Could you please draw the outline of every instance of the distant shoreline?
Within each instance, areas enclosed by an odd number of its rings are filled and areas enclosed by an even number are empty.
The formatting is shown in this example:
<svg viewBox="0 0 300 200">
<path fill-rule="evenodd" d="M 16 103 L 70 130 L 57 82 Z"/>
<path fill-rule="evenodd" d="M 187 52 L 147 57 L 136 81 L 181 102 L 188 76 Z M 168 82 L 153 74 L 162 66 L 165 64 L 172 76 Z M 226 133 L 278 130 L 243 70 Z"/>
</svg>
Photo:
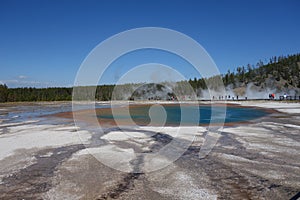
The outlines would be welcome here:
<svg viewBox="0 0 300 200">
<path fill-rule="evenodd" d="M 118 103 L 122 103 L 127 102 L 135 104 L 136 103 L 140 104 L 163 103 L 163 104 L 170 103 L 170 104 L 175 103 L 210 103 L 208 102 L 215 103 L 221 103 L 234 104 L 244 102 L 276 102 L 281 103 L 279 102 L 286 103 L 300 103 L 300 100 L 281 100 L 277 99 L 273 100 L 267 99 L 246 99 L 248 100 L 242 99 L 238 99 L 240 100 L 185 100 L 177 101 L 157 100 L 137 100 L 133 101 L 127 100 L 119 100 L 99 101 L 49 101 L 26 101 L 6 102 L 0 102 L 0 106 L 7 105 L 34 105 L 39 104 L 37 105 L 50 104 L 60 104 L 76 102 L 77 103 L 85 103 L 89 102 L 90 103 L 103 104 Z"/>
</svg>

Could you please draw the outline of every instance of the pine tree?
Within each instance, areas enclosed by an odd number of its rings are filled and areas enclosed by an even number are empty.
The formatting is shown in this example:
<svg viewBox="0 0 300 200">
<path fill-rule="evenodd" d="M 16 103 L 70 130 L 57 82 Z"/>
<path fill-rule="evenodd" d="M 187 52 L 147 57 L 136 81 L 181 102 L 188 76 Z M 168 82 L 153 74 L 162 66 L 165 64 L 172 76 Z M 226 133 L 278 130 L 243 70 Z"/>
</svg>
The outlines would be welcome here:
<svg viewBox="0 0 300 200">
<path fill-rule="evenodd" d="M 7 101 L 8 93 L 8 88 L 6 84 L 2 85 L 1 83 L 0 86 L 0 102 L 6 102 Z"/>
</svg>

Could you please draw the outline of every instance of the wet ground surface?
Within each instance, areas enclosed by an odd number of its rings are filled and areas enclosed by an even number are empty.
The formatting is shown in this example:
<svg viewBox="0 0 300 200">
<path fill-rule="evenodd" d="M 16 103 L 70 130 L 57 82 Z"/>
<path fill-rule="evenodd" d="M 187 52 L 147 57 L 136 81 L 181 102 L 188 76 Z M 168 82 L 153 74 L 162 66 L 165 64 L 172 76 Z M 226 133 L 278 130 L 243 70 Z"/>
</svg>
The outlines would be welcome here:
<svg viewBox="0 0 300 200">
<path fill-rule="evenodd" d="M 181 157 L 164 168 L 148 173 L 134 173 L 147 167 L 147 154 L 155 153 L 173 140 L 173 129 L 161 130 L 154 128 L 148 128 L 138 129 L 134 127 L 118 128 L 110 128 L 103 131 L 89 130 L 91 137 L 85 140 L 83 136 L 81 138 L 84 144 L 79 141 L 69 141 L 77 131 L 73 127 L 71 120 L 59 120 L 55 118 L 46 118 L 46 120 L 38 120 L 40 115 L 28 118 L 28 109 L 32 109 L 25 106 L 25 111 L 18 107 L 1 107 L 0 113 L 2 121 L 0 125 L 0 145 L 12 137 L 17 141 L 20 137 L 28 132 L 28 137 L 21 141 L 27 144 L 20 149 L 16 146 L 10 155 L 0 157 L 0 199 L 143 199 L 290 199 L 300 192 L 300 114 L 273 113 L 269 116 L 257 120 L 252 124 L 244 124 L 227 127 L 219 131 L 219 138 L 217 143 L 209 154 L 203 158 L 199 158 L 199 152 L 206 136 L 206 128 L 200 129 L 195 136 L 194 142 Z M 69 105 L 63 104 L 63 108 L 43 105 L 37 110 L 44 115 L 43 108 L 48 113 L 69 109 Z M 104 155 L 108 152 L 109 157 L 120 162 L 106 163 L 100 162 L 98 154 Z M 124 172 L 113 169 L 110 165 L 116 164 L 127 166 L 128 172 Z M 32 133 L 38 133 L 46 131 L 39 140 L 30 139 Z M 44 139 L 54 141 L 43 145 L 33 145 Z M 124 160 L 123 154 L 119 155 L 119 151 L 130 157 Z M 145 153 L 139 156 L 131 157 L 134 153 Z M 124 138 L 122 132 L 130 136 Z M 71 135 L 61 139 L 61 135 Z M 60 144 L 55 143 L 56 136 Z M 19 145 L 18 141 L 12 144 Z M 46 124 L 56 124 L 52 126 Z"/>
</svg>

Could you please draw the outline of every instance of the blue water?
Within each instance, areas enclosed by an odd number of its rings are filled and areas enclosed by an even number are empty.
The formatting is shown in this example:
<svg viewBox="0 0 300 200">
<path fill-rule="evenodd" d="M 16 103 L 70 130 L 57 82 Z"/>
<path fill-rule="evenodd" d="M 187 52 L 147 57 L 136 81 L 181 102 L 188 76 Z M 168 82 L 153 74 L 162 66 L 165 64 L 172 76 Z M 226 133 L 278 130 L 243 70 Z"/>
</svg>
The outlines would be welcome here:
<svg viewBox="0 0 300 200">
<path fill-rule="evenodd" d="M 162 105 L 165 111 L 166 117 L 165 125 L 193 125 L 198 124 L 221 123 L 229 123 L 248 122 L 257 118 L 262 117 L 268 114 L 265 110 L 247 107 L 214 106 L 212 107 L 209 105 L 181 105 Z M 143 105 L 145 106 L 132 107 L 129 109 L 130 113 L 130 116 L 123 115 L 117 113 L 119 112 L 114 112 L 114 116 L 106 114 L 107 115 L 98 115 L 99 118 L 121 120 L 125 120 L 130 117 L 135 123 L 143 125 L 148 124 L 153 120 L 157 119 L 160 120 L 162 119 L 158 116 L 162 113 L 159 109 L 157 112 L 157 118 L 154 112 L 154 117 L 149 115 L 149 110 L 152 105 Z M 156 122 L 159 124 L 159 121 Z"/>
</svg>

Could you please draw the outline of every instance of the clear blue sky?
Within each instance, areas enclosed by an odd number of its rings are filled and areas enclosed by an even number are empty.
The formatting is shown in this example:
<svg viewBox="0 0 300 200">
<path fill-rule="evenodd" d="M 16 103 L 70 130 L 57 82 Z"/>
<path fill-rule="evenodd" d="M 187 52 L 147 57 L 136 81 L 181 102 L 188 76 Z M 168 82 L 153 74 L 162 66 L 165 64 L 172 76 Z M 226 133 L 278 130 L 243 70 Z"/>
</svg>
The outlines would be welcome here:
<svg viewBox="0 0 300 200">
<path fill-rule="evenodd" d="M 91 50 L 102 41 L 115 34 L 129 29 L 141 27 L 164 27 L 179 31 L 191 37 L 201 44 L 211 56 L 222 73 L 241 65 L 254 64 L 260 59 L 264 60 L 274 56 L 300 53 L 300 19 L 299 15 L 300 1 L 296 0 L 253 0 L 249 1 L 215 0 L 210 1 L 168 0 L 108 0 L 88 1 L 70 0 L 0 0 L 0 81 L 6 83 L 10 87 L 33 86 L 37 87 L 54 86 L 72 86 L 79 66 Z M 183 72 L 188 79 L 195 76 L 192 70 L 186 70 L 182 68 Z M 111 75 L 117 79 L 116 72 L 111 70 Z M 109 79 L 102 82 L 107 83 L 113 81 Z"/>
</svg>

